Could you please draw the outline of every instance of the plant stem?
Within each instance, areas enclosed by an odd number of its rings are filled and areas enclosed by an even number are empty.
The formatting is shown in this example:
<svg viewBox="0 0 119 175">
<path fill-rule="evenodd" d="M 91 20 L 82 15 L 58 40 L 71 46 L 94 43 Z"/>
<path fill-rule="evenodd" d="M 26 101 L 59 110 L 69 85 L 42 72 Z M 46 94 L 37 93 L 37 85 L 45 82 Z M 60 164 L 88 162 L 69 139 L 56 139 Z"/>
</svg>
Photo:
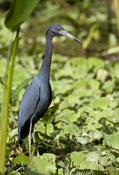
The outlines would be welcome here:
<svg viewBox="0 0 119 175">
<path fill-rule="evenodd" d="M 113 0 L 114 4 L 115 11 L 116 19 L 117 27 L 118 35 L 119 37 L 119 0 Z"/>
<path fill-rule="evenodd" d="M 11 91 L 12 82 L 13 74 L 14 67 L 16 54 L 18 45 L 19 37 L 19 28 L 16 33 L 15 39 L 13 41 L 10 48 L 7 64 L 6 68 L 6 72 L 4 86 L 4 94 L 2 110 L 0 124 L 0 175 L 3 174 L 4 174 L 5 164 L 6 145 L 7 141 L 7 135 L 9 116 L 9 106 Z"/>
</svg>

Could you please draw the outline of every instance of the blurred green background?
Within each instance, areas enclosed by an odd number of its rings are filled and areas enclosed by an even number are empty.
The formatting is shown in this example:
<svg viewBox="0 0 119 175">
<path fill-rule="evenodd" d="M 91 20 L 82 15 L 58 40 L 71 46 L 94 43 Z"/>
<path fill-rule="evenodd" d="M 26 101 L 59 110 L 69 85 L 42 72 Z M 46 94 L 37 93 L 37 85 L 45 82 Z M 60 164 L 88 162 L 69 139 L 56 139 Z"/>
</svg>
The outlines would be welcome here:
<svg viewBox="0 0 119 175">
<path fill-rule="evenodd" d="M 8 133 L 7 149 L 6 174 L 15 175 L 25 174 L 46 175 L 119 175 L 119 85 L 119 47 L 118 43 L 119 35 L 119 5 L 118 0 L 102 0 L 98 1 L 94 0 L 46 0 L 42 1 L 40 0 L 37 6 L 34 10 L 31 16 L 21 27 L 19 48 L 18 49 L 14 74 L 10 104 L 9 128 Z M 60 24 L 68 31 L 78 38 L 80 38 L 82 42 L 80 46 L 76 43 L 63 37 L 58 37 L 53 39 L 53 53 L 51 73 L 51 83 L 53 91 L 53 103 L 46 115 L 44 119 L 40 119 L 34 130 L 35 144 L 33 161 L 29 164 L 28 151 L 28 142 L 26 138 L 21 149 L 17 142 L 17 123 L 19 103 L 26 87 L 29 82 L 37 73 L 40 67 L 45 44 L 45 33 L 48 27 L 53 24 Z M 7 1 L 1 0 L 0 3 L 0 98 L 0 110 L 2 105 L 3 87 L 4 77 L 9 45 L 14 34 L 8 30 L 4 24 L 5 17 L 12 1 Z M 45 134 L 45 125 L 47 125 L 47 135 Z"/>
<path fill-rule="evenodd" d="M 58 24 L 62 25 L 73 34 L 78 37 L 82 39 L 82 47 L 80 51 L 75 44 L 72 44 L 72 49 L 69 49 L 67 53 L 66 50 L 71 45 L 70 41 L 66 40 L 64 46 L 61 39 L 56 40 L 54 47 L 54 52 L 70 56 L 76 56 L 83 55 L 90 56 L 94 55 L 103 56 L 103 52 L 110 48 L 117 46 L 118 42 L 118 17 L 118 12 L 115 7 L 116 6 L 118 10 L 116 0 L 102 0 L 98 1 L 92 0 L 82 0 L 84 1 L 77 0 L 71 1 L 73 0 L 65 1 L 66 0 L 58 1 L 52 0 L 48 1 L 46 0 L 44 1 L 39 1 L 39 3 L 35 9 L 32 15 L 28 20 L 22 27 L 22 36 L 23 34 L 25 44 L 22 51 L 26 51 L 30 54 L 31 51 L 35 51 L 36 53 L 43 52 L 44 36 L 45 31 L 50 25 L 54 24 Z M 6 11 L 9 7 L 11 1 L 4 1 L 1 5 L 1 17 L 4 17 Z"/>
</svg>

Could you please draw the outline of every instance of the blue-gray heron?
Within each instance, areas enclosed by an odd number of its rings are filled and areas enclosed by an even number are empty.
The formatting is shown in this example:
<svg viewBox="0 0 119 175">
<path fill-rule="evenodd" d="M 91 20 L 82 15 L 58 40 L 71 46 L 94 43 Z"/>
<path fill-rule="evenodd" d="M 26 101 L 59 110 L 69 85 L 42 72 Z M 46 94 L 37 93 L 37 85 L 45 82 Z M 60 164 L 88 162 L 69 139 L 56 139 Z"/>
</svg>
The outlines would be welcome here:
<svg viewBox="0 0 119 175">
<path fill-rule="evenodd" d="M 46 45 L 44 58 L 42 63 L 41 68 L 39 72 L 28 86 L 22 98 L 19 109 L 18 124 L 18 141 L 21 145 L 23 139 L 29 134 L 29 141 L 31 145 L 31 133 L 35 124 L 44 114 L 48 109 L 49 106 L 52 100 L 52 92 L 50 84 L 50 69 L 52 54 L 52 40 L 54 36 L 65 36 L 80 43 L 80 40 L 76 38 L 66 31 L 65 31 L 63 27 L 59 25 L 53 25 L 49 27 L 46 33 Z"/>
</svg>

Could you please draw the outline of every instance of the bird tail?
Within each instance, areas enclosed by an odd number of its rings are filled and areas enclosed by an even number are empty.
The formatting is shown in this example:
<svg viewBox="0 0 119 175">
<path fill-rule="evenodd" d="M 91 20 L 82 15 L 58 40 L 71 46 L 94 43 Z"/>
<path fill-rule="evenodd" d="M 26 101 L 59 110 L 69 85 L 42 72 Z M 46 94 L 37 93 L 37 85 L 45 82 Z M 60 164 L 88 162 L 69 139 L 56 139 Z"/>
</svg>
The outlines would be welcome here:
<svg viewBox="0 0 119 175">
<path fill-rule="evenodd" d="M 30 123 L 31 122 L 27 121 L 24 126 L 19 126 L 18 129 L 18 143 L 21 144 L 23 143 L 23 139 L 28 136 L 29 132 Z"/>
<path fill-rule="evenodd" d="M 18 143 L 21 144 L 22 144 L 22 139 L 21 132 L 21 128 L 18 128 Z"/>
</svg>

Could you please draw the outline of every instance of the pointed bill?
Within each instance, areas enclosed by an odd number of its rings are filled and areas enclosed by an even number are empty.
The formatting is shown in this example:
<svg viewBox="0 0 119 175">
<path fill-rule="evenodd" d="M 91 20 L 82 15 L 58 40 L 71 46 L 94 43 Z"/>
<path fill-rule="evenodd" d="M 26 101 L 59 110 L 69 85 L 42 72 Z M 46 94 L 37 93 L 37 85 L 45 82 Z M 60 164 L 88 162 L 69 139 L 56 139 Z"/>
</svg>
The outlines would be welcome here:
<svg viewBox="0 0 119 175">
<path fill-rule="evenodd" d="M 81 43 L 81 41 L 72 35 L 68 32 L 64 30 L 63 30 L 59 32 L 60 35 L 65 36 L 79 43 Z"/>
</svg>

